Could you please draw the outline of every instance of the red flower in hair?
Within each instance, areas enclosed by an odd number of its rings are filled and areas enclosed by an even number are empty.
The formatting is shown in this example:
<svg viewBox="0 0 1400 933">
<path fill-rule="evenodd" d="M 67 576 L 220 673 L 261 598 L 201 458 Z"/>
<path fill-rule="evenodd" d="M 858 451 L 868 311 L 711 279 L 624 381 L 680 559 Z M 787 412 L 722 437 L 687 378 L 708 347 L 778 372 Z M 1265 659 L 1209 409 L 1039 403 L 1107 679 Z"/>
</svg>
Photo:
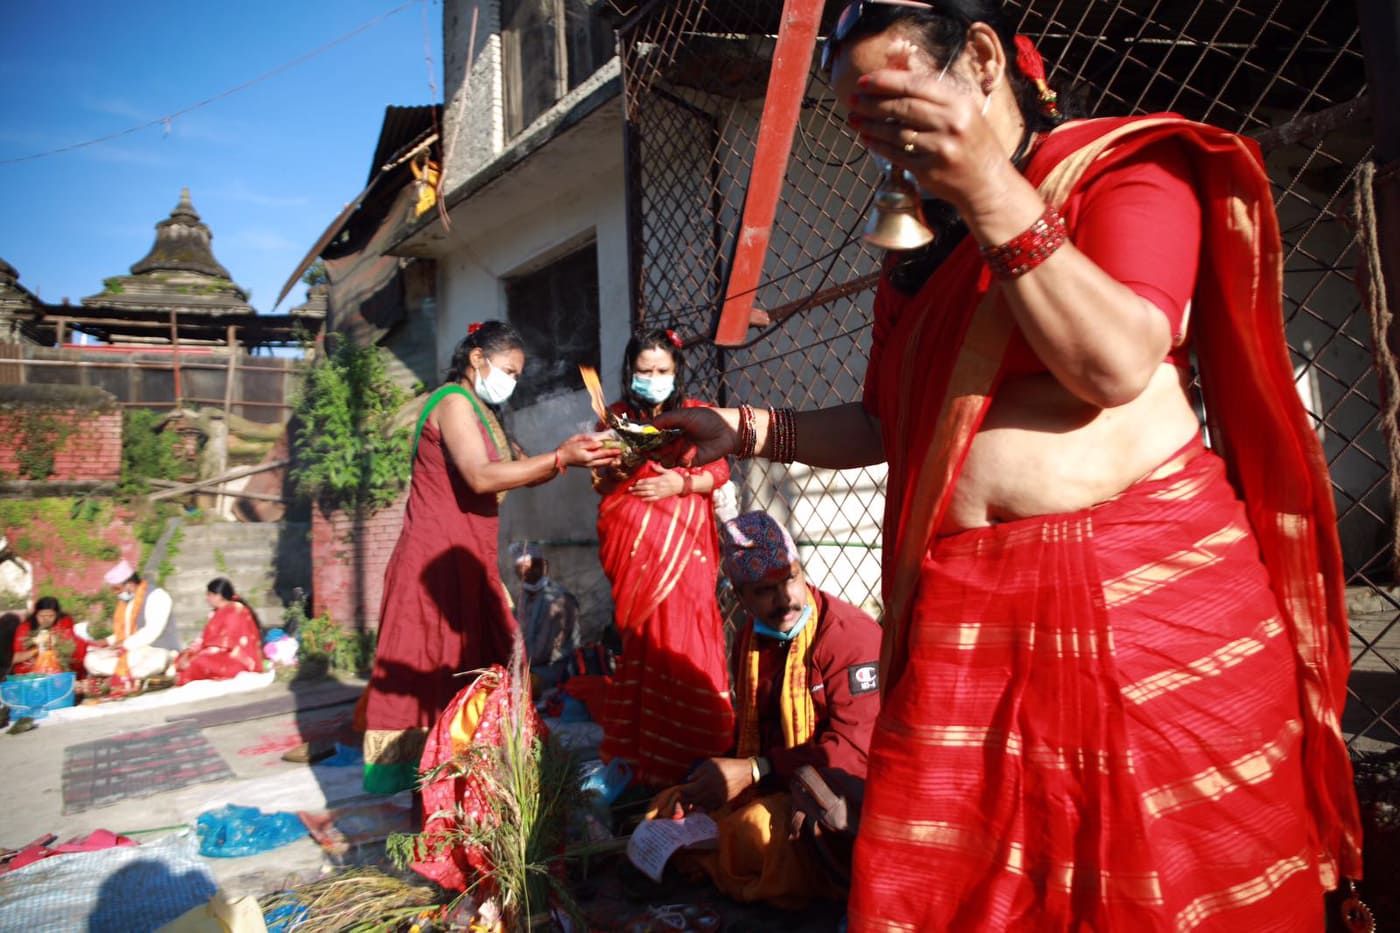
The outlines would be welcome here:
<svg viewBox="0 0 1400 933">
<path fill-rule="evenodd" d="M 677 333 L 671 329 L 667 329 L 665 332 L 668 339 L 673 346 L 677 349 L 683 349 L 683 342 Z"/>
<path fill-rule="evenodd" d="M 467 328 L 467 336 L 472 336 L 484 326 L 480 323 L 470 323 Z"/>
</svg>

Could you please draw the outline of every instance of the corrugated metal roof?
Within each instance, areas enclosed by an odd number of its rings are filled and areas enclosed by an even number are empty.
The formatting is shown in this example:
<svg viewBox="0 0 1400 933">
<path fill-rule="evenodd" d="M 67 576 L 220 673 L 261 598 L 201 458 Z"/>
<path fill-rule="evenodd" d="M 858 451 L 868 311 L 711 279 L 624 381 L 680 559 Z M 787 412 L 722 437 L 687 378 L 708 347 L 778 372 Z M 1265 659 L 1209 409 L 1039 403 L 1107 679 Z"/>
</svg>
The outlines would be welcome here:
<svg viewBox="0 0 1400 933">
<path fill-rule="evenodd" d="M 390 162 L 407 147 L 431 131 L 441 118 L 441 105 L 397 106 L 386 106 L 380 134 L 369 170 L 367 181 L 372 181 L 382 167 Z"/>
</svg>

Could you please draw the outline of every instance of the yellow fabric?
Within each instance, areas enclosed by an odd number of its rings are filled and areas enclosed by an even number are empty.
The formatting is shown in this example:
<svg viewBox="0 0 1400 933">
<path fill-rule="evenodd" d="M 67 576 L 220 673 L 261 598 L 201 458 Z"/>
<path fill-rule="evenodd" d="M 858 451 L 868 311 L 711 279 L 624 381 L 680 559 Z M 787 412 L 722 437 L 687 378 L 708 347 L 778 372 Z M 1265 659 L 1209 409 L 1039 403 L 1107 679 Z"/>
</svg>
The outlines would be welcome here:
<svg viewBox="0 0 1400 933">
<path fill-rule="evenodd" d="M 132 600 L 123 602 L 119 601 L 115 612 L 113 630 L 116 644 L 120 645 L 136 632 L 136 625 L 146 598 L 148 585 L 144 581 L 138 585 Z"/>
<path fill-rule="evenodd" d="M 419 163 L 415 160 L 410 163 L 411 171 L 418 183 L 417 196 L 414 207 L 414 218 L 420 217 L 435 207 L 437 200 L 437 188 L 440 177 L 440 168 L 436 162 L 429 160 L 420 168 Z"/>
<path fill-rule="evenodd" d="M 779 700 L 785 747 L 792 748 L 808 743 L 816 730 L 816 716 L 808 675 L 811 650 L 820 620 L 814 596 L 809 591 L 807 597 L 811 618 L 795 639 L 787 654 L 781 695 Z M 757 698 L 760 654 L 753 628 L 750 624 L 742 634 L 743 681 L 736 692 L 739 703 L 737 753 L 739 757 L 754 757 L 762 754 L 758 721 Z"/>
<path fill-rule="evenodd" d="M 266 933 L 267 929 L 256 898 L 252 896 L 246 896 L 230 901 L 222 888 L 208 902 L 192 909 L 159 929 L 156 933 Z"/>
<path fill-rule="evenodd" d="M 472 745 L 472 738 L 483 713 L 490 690 L 478 690 L 460 708 L 458 714 L 453 720 L 450 727 L 451 739 L 454 753 L 461 755 L 466 753 Z"/>
<path fill-rule="evenodd" d="M 796 908 L 815 898 L 844 898 L 845 891 L 832 882 L 814 855 L 803 842 L 788 838 L 791 815 L 791 796 L 786 793 L 777 793 L 754 799 L 743 797 L 733 805 L 711 814 L 719 829 L 718 846 L 714 851 L 683 852 L 677 855 L 678 867 L 704 870 L 719 890 L 736 900 L 744 902 L 764 901 L 786 908 Z"/>
</svg>

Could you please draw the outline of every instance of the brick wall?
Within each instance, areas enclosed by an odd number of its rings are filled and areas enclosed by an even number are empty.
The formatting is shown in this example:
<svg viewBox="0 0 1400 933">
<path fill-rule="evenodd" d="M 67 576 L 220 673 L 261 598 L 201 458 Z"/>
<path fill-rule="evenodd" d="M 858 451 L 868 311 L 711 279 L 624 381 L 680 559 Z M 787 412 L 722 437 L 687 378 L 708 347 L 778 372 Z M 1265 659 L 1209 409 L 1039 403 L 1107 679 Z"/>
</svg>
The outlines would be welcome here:
<svg viewBox="0 0 1400 933">
<path fill-rule="evenodd" d="M 0 471 L 9 477 L 74 481 L 116 481 L 120 476 L 122 456 L 122 416 L 119 409 L 110 412 L 36 409 L 0 409 L 0 438 L 6 439 L 0 446 Z M 23 424 L 36 416 L 49 416 L 62 425 L 60 441 L 54 452 L 53 474 L 48 477 L 22 477 L 17 455 Z"/>
<path fill-rule="evenodd" d="M 406 492 L 395 504 L 368 515 L 357 516 L 340 511 L 326 514 L 319 507 L 313 508 L 311 538 L 313 613 L 328 612 L 333 620 L 344 627 L 377 630 L 385 569 L 402 527 Z"/>
</svg>

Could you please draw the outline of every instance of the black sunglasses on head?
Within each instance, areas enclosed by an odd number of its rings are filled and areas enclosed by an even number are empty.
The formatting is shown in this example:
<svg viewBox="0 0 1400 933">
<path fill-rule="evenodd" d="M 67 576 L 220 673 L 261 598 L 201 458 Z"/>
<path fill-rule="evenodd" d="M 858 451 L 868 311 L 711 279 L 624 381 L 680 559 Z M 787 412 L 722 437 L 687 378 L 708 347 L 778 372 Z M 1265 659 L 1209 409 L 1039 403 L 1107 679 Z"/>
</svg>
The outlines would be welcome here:
<svg viewBox="0 0 1400 933">
<path fill-rule="evenodd" d="M 865 13 L 869 6 L 892 6 L 912 8 L 935 9 L 938 4 L 921 0 L 856 0 L 847 5 L 839 15 L 835 26 L 823 45 L 821 64 L 822 71 L 829 74 L 837 48 L 847 37 Z"/>
</svg>

